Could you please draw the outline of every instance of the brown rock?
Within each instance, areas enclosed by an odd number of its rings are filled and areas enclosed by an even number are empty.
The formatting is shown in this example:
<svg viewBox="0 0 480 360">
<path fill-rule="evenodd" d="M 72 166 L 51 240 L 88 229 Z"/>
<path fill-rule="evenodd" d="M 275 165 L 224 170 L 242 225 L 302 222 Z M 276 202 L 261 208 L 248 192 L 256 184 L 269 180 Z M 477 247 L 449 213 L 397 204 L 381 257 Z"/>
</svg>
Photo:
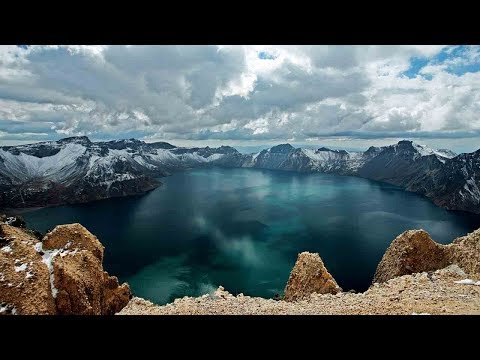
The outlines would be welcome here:
<svg viewBox="0 0 480 360">
<path fill-rule="evenodd" d="M 54 280 L 58 293 L 56 300 L 57 307 L 59 314 L 92 315 L 111 315 L 121 310 L 128 302 L 131 296 L 131 292 L 129 286 L 125 283 L 120 286 L 116 277 L 107 275 L 109 274 L 103 271 L 101 264 L 89 251 L 83 250 L 78 252 L 68 254 L 63 257 L 59 256 L 54 263 Z"/>
<path fill-rule="evenodd" d="M 284 301 L 294 301 L 309 297 L 313 293 L 324 294 L 328 293 L 335 294 L 341 292 L 342 290 L 338 285 L 335 280 L 327 270 L 324 265 L 320 257 L 317 253 L 302 252 L 298 256 L 297 260 L 288 280 L 285 290 Z"/>
<path fill-rule="evenodd" d="M 480 229 L 478 229 L 462 237 L 455 239 L 452 244 L 446 246 L 449 254 L 449 261 L 454 264 L 456 264 L 467 273 L 472 274 L 480 274 Z"/>
<path fill-rule="evenodd" d="M 102 270 L 103 247 L 96 237 L 79 224 L 64 225 L 58 226 L 45 237 L 42 244 L 28 230 L 15 227 L 0 222 L 0 313 L 33 314 L 86 314 L 90 315 L 113 314 L 121 310 L 128 302 L 131 297 L 130 287 L 125 283 L 119 286 L 118 279 Z"/>
<path fill-rule="evenodd" d="M 96 236 L 91 233 L 84 227 L 81 224 L 75 223 L 74 224 L 58 225 L 43 238 L 43 249 L 47 250 L 52 249 L 59 249 L 63 248 L 68 249 L 72 249 L 89 250 L 101 263 L 103 259 L 104 248 Z"/>
<path fill-rule="evenodd" d="M 63 256 L 57 256 L 53 264 L 54 274 L 54 284 L 58 291 L 56 301 L 57 309 L 60 314 L 68 314 L 93 315 L 102 313 L 103 277 L 103 272 L 101 264 L 93 254 L 87 251 L 83 250 L 76 253 Z"/>
<path fill-rule="evenodd" d="M 0 224 L 0 233 L 3 239 L 0 245 L 0 304 L 7 304 L 17 314 L 25 315 L 34 314 L 56 314 L 55 305 L 50 286 L 48 267 L 42 261 L 42 257 L 35 249 L 38 240 L 22 229 L 4 224 Z"/>
<path fill-rule="evenodd" d="M 108 315 L 112 315 L 118 312 L 126 306 L 131 298 L 132 298 L 132 294 L 129 287 L 126 283 L 119 285 L 118 278 L 115 276 L 109 276 L 107 272 L 103 272 L 104 288 L 102 303 L 102 314 Z"/>
<path fill-rule="evenodd" d="M 445 246 L 438 244 L 432 240 L 427 232 L 423 230 L 408 230 L 398 236 L 391 244 L 387 250 L 378 266 L 372 283 L 381 283 L 398 276 L 444 268 L 450 264 Z"/>
</svg>

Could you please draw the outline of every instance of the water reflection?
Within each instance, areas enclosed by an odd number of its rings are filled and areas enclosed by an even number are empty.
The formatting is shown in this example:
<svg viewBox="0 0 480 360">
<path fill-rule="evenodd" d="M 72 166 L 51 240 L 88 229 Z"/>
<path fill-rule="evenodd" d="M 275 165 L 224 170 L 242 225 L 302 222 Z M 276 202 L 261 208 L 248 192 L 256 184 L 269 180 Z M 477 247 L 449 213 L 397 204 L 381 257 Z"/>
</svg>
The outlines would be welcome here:
<svg viewBox="0 0 480 360">
<path fill-rule="evenodd" d="M 129 282 L 135 294 L 158 303 L 165 303 L 176 297 L 195 296 L 210 292 L 220 285 L 235 293 L 269 297 L 282 292 L 298 253 L 302 251 L 319 252 L 326 265 L 343 288 L 362 290 L 368 287 L 376 267 L 385 250 L 394 237 L 407 229 L 422 228 L 430 232 L 434 240 L 445 243 L 480 226 L 479 216 L 449 212 L 435 206 L 423 197 L 405 192 L 394 186 L 382 184 L 358 178 L 319 174 L 305 174 L 249 169 L 204 169 L 179 173 L 161 180 L 164 184 L 159 188 L 143 196 L 107 200 L 88 204 L 44 209 L 25 214 L 28 222 L 42 231 L 61 223 L 80 222 L 98 236 L 106 247 L 104 265 L 106 270 Z"/>
</svg>

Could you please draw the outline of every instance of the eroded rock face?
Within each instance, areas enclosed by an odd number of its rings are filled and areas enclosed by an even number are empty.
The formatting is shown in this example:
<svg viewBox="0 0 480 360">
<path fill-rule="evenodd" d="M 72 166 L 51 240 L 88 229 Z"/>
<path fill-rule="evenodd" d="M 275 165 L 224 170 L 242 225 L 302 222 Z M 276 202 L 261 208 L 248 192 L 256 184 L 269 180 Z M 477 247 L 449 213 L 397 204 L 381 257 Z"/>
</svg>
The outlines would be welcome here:
<svg viewBox="0 0 480 360">
<path fill-rule="evenodd" d="M 445 267 L 450 263 L 445 247 L 433 241 L 425 230 L 408 230 L 398 236 L 391 244 L 387 250 L 378 266 L 372 283 L 379 282 L 384 282 L 395 277 L 419 272 L 437 270 Z"/>
<path fill-rule="evenodd" d="M 397 237 L 391 244 L 387 250 L 378 266 L 372 283 L 381 283 L 398 276 L 441 269 L 449 265 L 454 264 L 458 266 L 468 274 L 480 274 L 480 228 L 472 233 L 454 240 L 452 244 L 446 245 L 439 244 L 432 240 L 428 233 L 423 230 L 408 230 Z"/>
<path fill-rule="evenodd" d="M 22 229 L 11 226 L 4 223 L 0 223 L 0 308 L 9 308 L 9 313 L 18 314 L 56 314 L 55 304 L 50 286 L 48 268 L 42 261 L 42 256 L 36 251 L 35 246 L 38 242 L 36 238 L 27 233 Z M 0 314 L 8 313 L 5 311 Z"/>
<path fill-rule="evenodd" d="M 480 274 L 480 229 L 479 229 L 462 237 L 455 239 L 452 244 L 448 245 L 447 247 L 449 255 L 449 259 L 451 263 L 456 264 L 467 273 L 472 274 Z"/>
<path fill-rule="evenodd" d="M 294 301 L 303 299 L 309 297 L 312 293 L 324 294 L 328 293 L 335 294 L 342 291 L 334 279 L 325 267 L 320 257 L 317 253 L 302 252 L 298 256 L 297 260 L 288 280 L 284 293 L 284 301 Z"/>
<path fill-rule="evenodd" d="M 0 223 L 0 312 L 18 314 L 81 314 L 90 315 L 113 314 L 121 310 L 128 302 L 131 297 L 131 292 L 127 283 L 119 285 L 117 278 L 103 271 L 102 262 L 104 248 L 95 236 L 79 224 L 61 225 L 45 235 L 42 243 L 27 230 Z"/>
<path fill-rule="evenodd" d="M 91 233 L 84 227 L 81 224 L 75 223 L 74 224 L 60 225 L 56 226 L 51 232 L 47 233 L 43 239 L 43 249 L 46 250 L 58 249 L 72 247 L 73 243 L 76 249 L 90 251 L 101 263 L 103 260 L 104 248 L 96 236 Z"/>
</svg>

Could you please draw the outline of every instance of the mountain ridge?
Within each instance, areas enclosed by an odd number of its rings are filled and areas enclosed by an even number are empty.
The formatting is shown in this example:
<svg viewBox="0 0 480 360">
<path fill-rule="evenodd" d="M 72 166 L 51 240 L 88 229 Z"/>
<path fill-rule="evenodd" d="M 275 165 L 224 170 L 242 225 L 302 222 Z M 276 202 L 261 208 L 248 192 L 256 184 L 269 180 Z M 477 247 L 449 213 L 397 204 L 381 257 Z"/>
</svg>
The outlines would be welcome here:
<svg viewBox="0 0 480 360">
<path fill-rule="evenodd" d="M 480 213 L 480 150 L 470 153 L 456 154 L 447 149 L 436 150 L 409 140 L 402 140 L 395 144 L 379 147 L 370 146 L 366 151 L 357 152 L 320 147 L 316 150 L 297 147 L 287 143 L 279 144 L 255 153 L 243 154 L 231 146 L 209 147 L 178 147 L 167 142 L 148 143 L 134 138 L 128 139 L 94 142 L 84 135 L 51 141 L 22 145 L 0 147 L 0 208 L 16 208 L 85 202 L 113 197 L 144 193 L 161 185 L 157 179 L 190 168 L 211 166 L 228 167 L 240 167 L 305 172 L 318 172 L 361 177 L 392 184 L 428 197 L 437 205 L 450 210 L 458 210 Z"/>
</svg>

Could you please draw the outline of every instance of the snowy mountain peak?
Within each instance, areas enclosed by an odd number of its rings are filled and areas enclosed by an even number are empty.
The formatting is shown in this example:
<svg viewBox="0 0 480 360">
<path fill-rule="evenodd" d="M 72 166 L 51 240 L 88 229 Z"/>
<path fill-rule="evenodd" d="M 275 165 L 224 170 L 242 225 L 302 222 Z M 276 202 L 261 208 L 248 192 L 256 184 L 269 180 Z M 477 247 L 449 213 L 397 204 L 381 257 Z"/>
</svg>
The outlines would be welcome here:
<svg viewBox="0 0 480 360">
<path fill-rule="evenodd" d="M 282 144 L 274 146 L 269 149 L 269 152 L 274 153 L 287 153 L 295 149 L 293 146 L 287 143 L 283 144 Z"/>
<path fill-rule="evenodd" d="M 61 144 L 74 143 L 83 145 L 87 146 L 91 144 L 93 144 L 87 136 L 72 136 L 74 137 L 69 137 L 58 140 L 57 143 Z"/>
<path fill-rule="evenodd" d="M 321 147 L 315 151 L 316 153 L 323 152 L 331 152 L 339 154 L 348 155 L 348 152 L 345 150 L 338 150 L 332 149 L 325 147 Z"/>
</svg>

